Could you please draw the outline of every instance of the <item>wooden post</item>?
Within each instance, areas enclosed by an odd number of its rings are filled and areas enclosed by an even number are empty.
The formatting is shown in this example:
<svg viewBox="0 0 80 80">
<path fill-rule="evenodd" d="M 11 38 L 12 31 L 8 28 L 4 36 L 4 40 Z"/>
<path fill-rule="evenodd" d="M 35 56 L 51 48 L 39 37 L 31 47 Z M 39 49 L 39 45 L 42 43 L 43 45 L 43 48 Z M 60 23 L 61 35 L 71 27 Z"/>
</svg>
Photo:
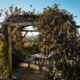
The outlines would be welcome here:
<svg viewBox="0 0 80 80">
<path fill-rule="evenodd" d="M 28 31 L 24 34 L 23 38 L 27 35 Z"/>
<path fill-rule="evenodd" d="M 12 76 L 12 47 L 11 34 L 11 28 L 12 27 L 8 26 L 8 35 L 9 47 L 8 51 L 9 55 L 9 77 L 11 80 Z"/>
</svg>

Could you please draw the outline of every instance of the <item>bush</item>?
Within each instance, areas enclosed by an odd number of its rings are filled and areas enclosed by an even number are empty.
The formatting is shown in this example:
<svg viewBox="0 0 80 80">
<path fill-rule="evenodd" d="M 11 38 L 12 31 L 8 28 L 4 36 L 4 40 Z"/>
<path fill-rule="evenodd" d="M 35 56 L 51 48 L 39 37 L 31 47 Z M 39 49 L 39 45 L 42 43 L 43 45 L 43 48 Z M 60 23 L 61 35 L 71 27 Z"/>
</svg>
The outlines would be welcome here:
<svg viewBox="0 0 80 80">
<path fill-rule="evenodd" d="M 6 59 L 2 51 L 5 44 L 0 40 L 0 73 L 3 74 L 7 73 L 8 71 L 8 67 L 9 69 L 8 65 L 5 60 Z"/>
<path fill-rule="evenodd" d="M 51 66 L 53 65 L 53 68 L 51 67 L 50 72 L 51 78 L 52 76 L 56 79 L 54 80 L 62 80 L 60 79 L 62 76 L 63 80 L 79 80 L 80 78 L 80 70 L 79 72 L 80 68 L 80 44 L 77 39 L 76 32 L 77 32 L 76 29 L 76 25 L 72 14 L 71 14 L 65 10 L 63 9 L 59 9 L 57 4 L 55 4 L 54 7 L 50 7 L 48 6 L 41 15 L 39 19 L 39 24 L 41 24 L 37 26 L 38 31 L 40 31 L 42 35 L 42 38 L 40 35 L 39 39 L 40 38 L 39 42 L 44 52 L 45 48 L 46 50 L 47 55 L 49 51 L 53 51 L 54 52 L 55 50 L 55 54 L 52 56 L 55 57 L 50 59 L 53 59 L 49 61 L 50 65 Z M 56 62 L 55 63 L 54 66 L 52 62 L 52 60 Z M 54 73 L 54 77 L 53 75 Z"/>
<path fill-rule="evenodd" d="M 25 57 L 25 53 L 22 47 L 21 43 L 17 42 L 16 42 L 13 48 L 13 53 L 12 57 L 13 55 L 12 59 L 13 63 L 12 62 L 13 68 L 13 69 L 17 68 L 20 62 L 24 61 Z"/>
</svg>

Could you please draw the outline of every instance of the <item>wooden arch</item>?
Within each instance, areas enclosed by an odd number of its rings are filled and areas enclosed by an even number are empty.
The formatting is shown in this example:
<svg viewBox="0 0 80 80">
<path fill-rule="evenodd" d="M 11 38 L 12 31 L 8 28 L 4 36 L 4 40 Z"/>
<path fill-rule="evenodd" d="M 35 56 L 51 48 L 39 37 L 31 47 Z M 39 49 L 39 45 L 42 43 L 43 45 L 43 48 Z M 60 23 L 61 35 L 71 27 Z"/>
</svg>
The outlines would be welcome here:
<svg viewBox="0 0 80 80">
<path fill-rule="evenodd" d="M 30 26 L 34 26 L 38 25 L 38 23 L 39 15 L 31 15 L 33 14 L 29 15 L 31 14 L 28 14 L 24 15 L 12 15 L 6 19 L 5 20 L 4 22 L 0 23 L 1 25 L 5 25 L 6 24 L 8 28 L 8 35 L 9 47 L 8 51 L 9 55 L 9 76 L 11 79 L 12 75 L 12 46 L 11 42 L 12 44 L 12 39 L 17 30 L 22 27 L 22 28 L 25 27 Z M 26 32 L 30 31 L 28 32 L 36 32 L 38 31 L 29 30 L 25 30 Z M 80 28 L 80 26 L 76 26 L 76 28 Z M 25 33 L 25 35 L 26 35 L 26 34 Z"/>
<path fill-rule="evenodd" d="M 38 23 L 39 15 L 26 14 L 24 15 L 19 15 L 15 14 L 17 15 L 12 15 L 9 17 L 5 19 L 5 21 L 0 23 L 2 26 L 3 27 L 5 28 L 6 27 L 2 25 L 7 25 L 8 31 L 8 40 L 9 46 L 8 50 L 9 58 L 9 77 L 12 78 L 12 39 L 14 36 L 16 32 L 19 28 L 21 28 L 29 26 L 34 26 L 38 25 Z M 27 33 L 28 32 L 37 32 L 37 30 L 23 30 L 23 29 L 20 31 L 25 31 L 26 32 L 25 34 L 24 37 Z"/>
</svg>

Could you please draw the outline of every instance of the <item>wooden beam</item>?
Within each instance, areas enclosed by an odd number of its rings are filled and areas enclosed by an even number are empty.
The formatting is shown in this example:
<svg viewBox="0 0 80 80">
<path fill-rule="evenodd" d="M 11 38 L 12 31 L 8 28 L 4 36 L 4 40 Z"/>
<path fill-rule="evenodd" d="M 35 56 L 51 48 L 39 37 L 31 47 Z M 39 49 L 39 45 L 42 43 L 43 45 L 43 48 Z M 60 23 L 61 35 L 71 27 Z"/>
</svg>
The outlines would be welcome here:
<svg viewBox="0 0 80 80">
<path fill-rule="evenodd" d="M 38 22 L 25 22 L 17 23 L 5 22 L 0 22 L 0 25 L 2 25 L 6 24 L 10 26 L 30 26 L 31 25 L 32 26 L 39 25 Z M 80 25 L 76 25 L 76 28 L 80 28 Z"/>
<path fill-rule="evenodd" d="M 28 32 L 28 31 L 24 34 L 23 39 L 25 37 Z"/>
<path fill-rule="evenodd" d="M 21 30 L 24 32 L 39 32 L 36 30 Z"/>
<path fill-rule="evenodd" d="M 11 80 L 12 76 L 12 45 L 11 32 L 11 28 L 12 27 L 8 26 L 8 36 L 9 46 L 8 50 L 9 56 L 9 77 Z"/>
<path fill-rule="evenodd" d="M 25 36 L 26 36 L 28 32 L 27 32 L 22 36 L 22 40 L 23 40 Z"/>
<path fill-rule="evenodd" d="M 77 25 L 76 28 L 80 28 L 80 26 Z"/>
<path fill-rule="evenodd" d="M 0 22 L 0 25 L 4 25 L 7 24 L 8 26 L 9 22 Z"/>
<path fill-rule="evenodd" d="M 24 22 L 22 23 L 11 23 L 8 25 L 13 26 L 33 26 L 38 25 L 38 22 Z"/>
<path fill-rule="evenodd" d="M 17 23 L 5 22 L 0 22 L 0 25 L 2 25 L 6 24 L 10 26 L 33 26 L 38 25 L 38 22 L 25 22 Z"/>
<path fill-rule="evenodd" d="M 11 33 L 11 37 L 13 37 L 16 32 L 21 26 L 16 26 Z"/>
</svg>

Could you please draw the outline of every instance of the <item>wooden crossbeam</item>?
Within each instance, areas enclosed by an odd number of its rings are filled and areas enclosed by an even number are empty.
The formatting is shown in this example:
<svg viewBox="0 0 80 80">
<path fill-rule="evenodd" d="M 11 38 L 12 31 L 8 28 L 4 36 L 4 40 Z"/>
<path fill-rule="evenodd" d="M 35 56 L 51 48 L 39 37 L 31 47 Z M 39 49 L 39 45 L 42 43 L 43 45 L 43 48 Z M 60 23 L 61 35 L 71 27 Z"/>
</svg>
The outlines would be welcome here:
<svg viewBox="0 0 80 80">
<path fill-rule="evenodd" d="M 28 32 L 39 32 L 36 30 L 22 30 L 22 32 L 26 32 L 22 38 L 22 39 L 26 36 Z"/>
<path fill-rule="evenodd" d="M 28 31 L 27 30 L 22 39 L 27 35 Z"/>
<path fill-rule="evenodd" d="M 39 24 L 36 22 L 24 22 L 22 23 L 11 23 L 8 25 L 13 26 L 34 26 Z"/>
<path fill-rule="evenodd" d="M 39 25 L 37 21 L 35 22 L 25 22 L 17 23 L 5 22 L 0 22 L 0 25 L 2 25 L 6 24 L 10 26 L 30 26 L 31 25 L 32 26 Z M 80 28 L 80 26 L 78 25 L 76 25 L 76 28 Z"/>
<path fill-rule="evenodd" d="M 10 26 L 33 26 L 38 25 L 38 22 L 27 22 L 17 23 L 5 22 L 0 22 L 0 25 L 2 25 L 6 24 Z"/>
<path fill-rule="evenodd" d="M 24 32 L 39 32 L 36 30 L 21 30 Z"/>
<path fill-rule="evenodd" d="M 0 25 L 9 24 L 9 22 L 0 22 Z"/>
<path fill-rule="evenodd" d="M 80 28 L 80 26 L 77 25 L 76 28 Z"/>
<path fill-rule="evenodd" d="M 11 33 L 11 37 L 13 37 L 16 32 L 21 26 L 16 26 Z"/>
</svg>

